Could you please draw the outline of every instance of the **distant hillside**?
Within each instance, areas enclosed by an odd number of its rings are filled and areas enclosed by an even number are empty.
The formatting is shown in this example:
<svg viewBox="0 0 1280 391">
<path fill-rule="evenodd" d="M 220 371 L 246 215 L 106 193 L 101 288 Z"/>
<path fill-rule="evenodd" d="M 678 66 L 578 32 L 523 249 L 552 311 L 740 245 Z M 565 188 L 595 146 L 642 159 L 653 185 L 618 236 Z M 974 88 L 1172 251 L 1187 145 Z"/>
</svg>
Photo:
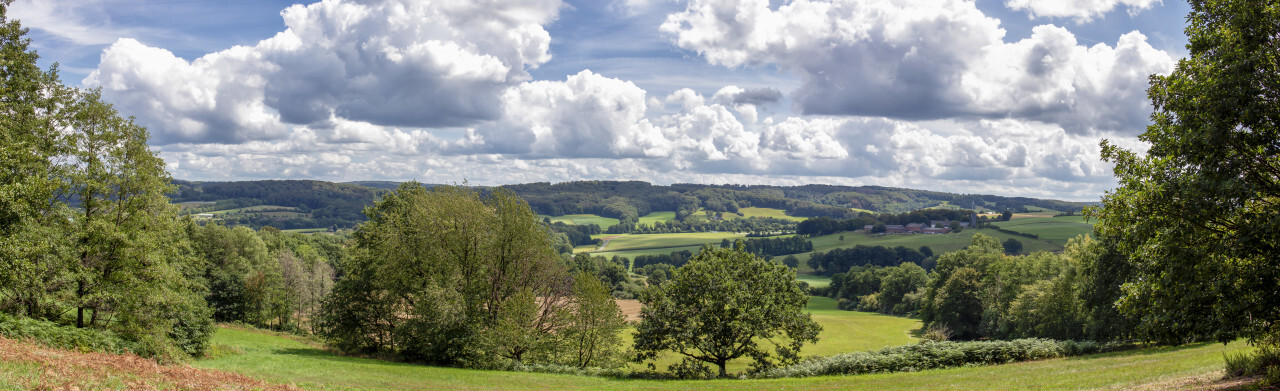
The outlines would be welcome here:
<svg viewBox="0 0 1280 391">
<path fill-rule="evenodd" d="M 307 228 L 349 228 L 365 220 L 363 209 L 385 194 L 387 190 L 357 185 L 309 180 L 282 180 L 219 182 L 193 182 L 174 180 L 179 189 L 170 197 L 175 203 L 206 202 L 183 209 L 184 213 L 195 214 L 267 205 L 294 208 L 297 213 L 245 212 L 224 215 L 225 223 L 259 227 L 268 225 L 284 229 Z"/>
<path fill-rule="evenodd" d="M 754 207 L 783 209 L 789 216 L 847 218 L 857 216 L 859 210 L 881 213 L 901 213 L 933 207 L 1020 212 L 1039 210 L 1079 212 L 1087 204 L 1020 197 L 949 193 L 874 186 L 803 185 L 797 186 L 677 184 L 665 186 L 636 181 L 576 181 L 559 183 L 533 183 L 500 186 L 522 196 L 538 214 L 557 216 L 576 214 L 592 214 L 635 222 L 641 216 L 658 211 L 674 211 L 678 220 L 705 211 L 733 213 L 740 208 Z M 202 213 L 265 205 L 293 208 L 306 217 L 285 213 L 248 213 L 228 214 L 229 223 L 255 226 L 272 225 L 278 228 L 306 228 L 351 227 L 365 219 L 361 211 L 385 193 L 394 189 L 401 183 L 388 181 L 361 181 L 344 183 L 304 180 L 283 180 L 220 182 L 193 182 L 174 180 L 179 190 L 171 196 L 175 202 L 206 202 L 187 206 L 185 213 Z"/>
</svg>

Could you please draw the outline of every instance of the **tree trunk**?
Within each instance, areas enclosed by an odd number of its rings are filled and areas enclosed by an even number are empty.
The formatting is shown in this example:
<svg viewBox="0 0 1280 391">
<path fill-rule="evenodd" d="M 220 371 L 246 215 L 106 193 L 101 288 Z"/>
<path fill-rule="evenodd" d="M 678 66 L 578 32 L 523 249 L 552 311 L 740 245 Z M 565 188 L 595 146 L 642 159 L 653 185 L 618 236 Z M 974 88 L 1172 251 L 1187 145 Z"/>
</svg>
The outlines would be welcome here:
<svg viewBox="0 0 1280 391">
<path fill-rule="evenodd" d="M 719 377 L 722 378 L 726 378 L 727 376 L 726 366 L 727 364 L 727 360 L 721 360 L 717 362 L 717 363 L 719 367 Z"/>
<path fill-rule="evenodd" d="M 77 304 L 77 320 L 76 324 L 78 328 L 84 328 L 84 314 L 85 308 L 83 302 Z M 77 296 L 78 299 L 82 300 L 85 293 L 85 284 L 83 280 L 78 281 Z"/>
</svg>

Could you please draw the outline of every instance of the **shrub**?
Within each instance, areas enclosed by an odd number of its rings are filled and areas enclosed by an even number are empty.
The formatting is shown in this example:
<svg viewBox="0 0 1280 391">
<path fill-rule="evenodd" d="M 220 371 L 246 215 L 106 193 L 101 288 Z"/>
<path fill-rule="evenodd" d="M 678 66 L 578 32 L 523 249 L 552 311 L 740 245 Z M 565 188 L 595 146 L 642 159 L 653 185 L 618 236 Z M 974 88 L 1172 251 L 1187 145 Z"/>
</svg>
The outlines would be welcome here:
<svg viewBox="0 0 1280 391">
<path fill-rule="evenodd" d="M 760 372 L 757 377 L 769 378 L 864 374 L 871 373 L 904 372 L 965 366 L 1000 364 L 1113 351 L 1131 348 L 1131 344 L 1060 341 L 1044 339 L 1021 339 L 1008 341 L 940 342 L 925 341 L 919 344 L 885 348 L 877 351 L 850 353 L 811 359 L 796 365 Z"/>
<path fill-rule="evenodd" d="M 137 350 L 135 345 L 123 339 L 111 331 L 60 325 L 53 322 L 26 318 L 14 317 L 0 312 L 0 336 L 13 339 L 29 339 L 48 347 L 60 349 L 74 350 L 82 352 L 101 352 L 119 354 L 134 352 Z"/>
</svg>

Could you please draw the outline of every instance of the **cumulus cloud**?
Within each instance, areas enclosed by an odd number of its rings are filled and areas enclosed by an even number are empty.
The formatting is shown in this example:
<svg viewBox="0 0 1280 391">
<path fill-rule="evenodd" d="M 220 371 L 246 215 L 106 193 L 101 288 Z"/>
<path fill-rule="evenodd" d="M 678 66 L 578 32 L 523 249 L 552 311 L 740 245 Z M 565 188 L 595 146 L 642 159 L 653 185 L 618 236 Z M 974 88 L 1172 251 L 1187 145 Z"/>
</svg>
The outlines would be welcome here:
<svg viewBox="0 0 1280 391">
<path fill-rule="evenodd" d="M 1005 5 L 1010 9 L 1027 12 L 1029 16 L 1033 18 L 1043 17 L 1072 18 L 1078 23 L 1087 23 L 1096 17 L 1101 16 L 1121 6 L 1125 6 L 1131 15 L 1150 8 L 1163 0 L 1056 0 L 1052 1 L 1022 0 L 1006 0 Z"/>
<path fill-rule="evenodd" d="M 293 5 L 281 13 L 288 29 L 251 47 L 240 46 L 187 61 L 159 48 L 149 47 L 131 39 L 119 39 L 104 52 L 98 69 L 89 75 L 84 84 L 103 87 L 104 95 L 127 112 L 138 113 L 141 122 L 149 126 L 160 142 L 238 142 L 281 138 L 290 124 L 330 128 L 338 118 L 384 126 L 423 127 L 463 126 L 500 117 L 503 92 L 529 78 L 527 70 L 549 61 L 550 36 L 542 26 L 555 19 L 562 5 L 559 0 L 513 1 L 385 1 L 368 3 L 345 0 L 332 0 L 306 5 Z"/>
<path fill-rule="evenodd" d="M 1058 123 L 1072 133 L 1090 134 L 1102 131 L 1137 132 L 1146 121 L 1145 87 L 1148 74 L 1169 72 L 1175 62 L 1169 54 L 1152 48 L 1141 33 L 1126 34 L 1113 46 L 1102 44 L 1084 48 L 1065 28 L 1038 26 L 1031 37 L 1007 44 L 998 21 L 980 12 L 973 2 L 958 0 L 913 0 L 893 2 L 864 2 L 849 0 L 796 0 L 772 9 L 768 0 L 692 0 L 685 11 L 669 15 L 662 28 L 681 48 L 697 51 L 708 63 L 730 67 L 775 64 L 800 75 L 804 82 L 793 98 L 805 114 L 885 116 L 904 119 L 929 119 L 959 117 L 1017 118 Z"/>
</svg>

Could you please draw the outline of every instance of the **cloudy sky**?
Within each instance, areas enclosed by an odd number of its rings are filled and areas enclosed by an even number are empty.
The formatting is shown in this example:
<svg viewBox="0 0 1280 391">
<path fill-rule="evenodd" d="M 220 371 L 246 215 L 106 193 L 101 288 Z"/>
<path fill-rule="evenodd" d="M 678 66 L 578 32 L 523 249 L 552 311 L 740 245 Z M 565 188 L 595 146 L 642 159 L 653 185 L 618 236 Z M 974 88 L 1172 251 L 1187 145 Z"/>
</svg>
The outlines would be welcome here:
<svg viewBox="0 0 1280 391">
<path fill-rule="evenodd" d="M 340 181 L 417 179 L 422 182 L 492 184 L 591 179 L 643 180 L 657 183 L 868 184 L 957 192 L 1093 200 L 1115 185 L 1109 165 L 1100 161 L 1098 144 L 1103 138 L 1137 149 L 1150 112 L 1145 93 L 1148 74 L 1167 74 L 1186 52 L 1183 28 L 1188 6 L 1181 0 L 329 0 L 308 4 L 271 0 L 16 0 L 8 14 L 26 25 L 45 66 L 58 62 L 66 84 L 101 88 L 108 101 L 150 129 L 153 143 L 177 179 L 228 180 L 302 178 Z"/>
</svg>

